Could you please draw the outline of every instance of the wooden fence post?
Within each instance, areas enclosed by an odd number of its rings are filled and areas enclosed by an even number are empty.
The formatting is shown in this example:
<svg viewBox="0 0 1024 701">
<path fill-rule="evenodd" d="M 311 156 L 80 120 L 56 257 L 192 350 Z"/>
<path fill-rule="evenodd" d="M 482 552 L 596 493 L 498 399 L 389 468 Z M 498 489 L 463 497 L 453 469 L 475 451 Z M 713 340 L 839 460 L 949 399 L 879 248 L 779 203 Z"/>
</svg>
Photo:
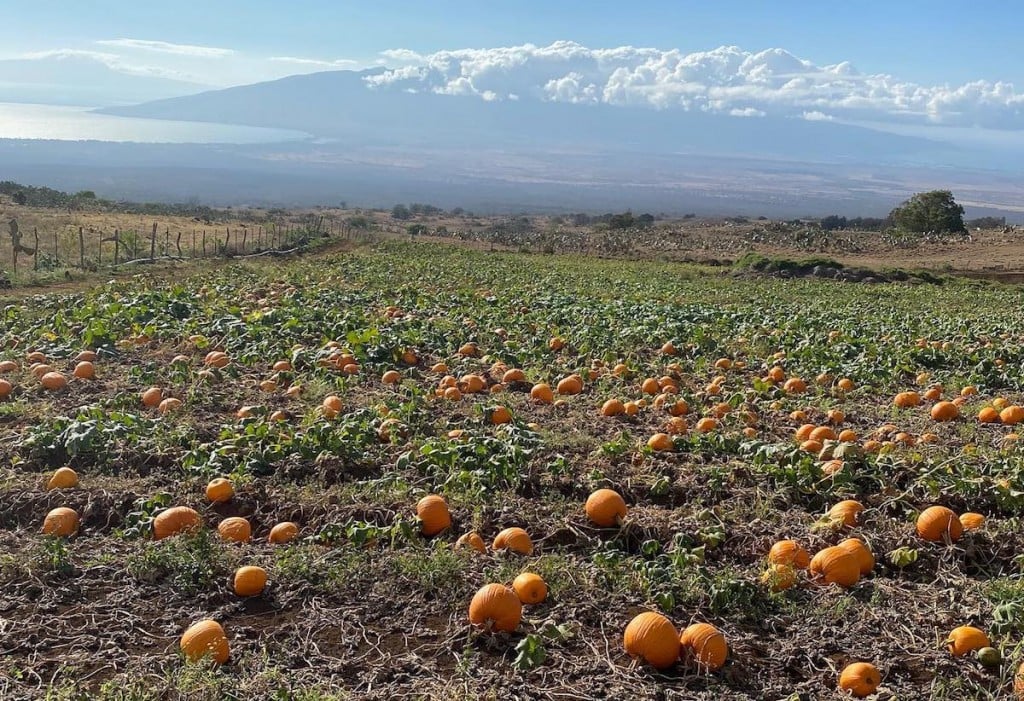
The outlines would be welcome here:
<svg viewBox="0 0 1024 701">
<path fill-rule="evenodd" d="M 229 256 L 229 249 L 231 238 L 231 233 L 230 228 L 226 228 L 226 238 L 224 246 L 224 254 Z"/>
<path fill-rule="evenodd" d="M 183 257 L 180 241 L 182 234 L 183 233 L 179 231 L 176 238 L 176 248 L 178 257 Z"/>
<path fill-rule="evenodd" d="M 54 255 L 55 261 L 59 263 L 59 250 L 58 233 L 55 228 L 53 235 L 53 241 Z"/>
<path fill-rule="evenodd" d="M 206 233 L 205 228 L 202 233 L 202 257 L 205 258 L 206 256 Z"/>
<path fill-rule="evenodd" d="M 39 241 L 38 230 L 34 227 L 33 231 L 34 237 L 35 249 L 33 255 L 33 266 L 34 270 L 38 270 Z"/>
<path fill-rule="evenodd" d="M 191 257 L 196 258 L 197 248 L 196 230 L 193 228 L 192 235 Z"/>
<path fill-rule="evenodd" d="M 119 260 L 120 239 L 119 234 L 119 229 L 115 228 L 114 237 L 115 250 L 114 253 L 114 262 L 113 264 L 115 268 L 118 266 Z"/>
<path fill-rule="evenodd" d="M 247 241 L 248 229 L 243 227 L 242 250 L 242 254 L 245 254 L 246 250 L 246 245 Z"/>
<path fill-rule="evenodd" d="M 83 227 L 80 226 L 78 233 L 80 249 L 80 268 L 84 269 L 85 267 L 84 256 L 85 252 Z"/>
<path fill-rule="evenodd" d="M 155 221 L 152 226 L 151 238 L 150 255 L 150 261 L 152 262 L 155 258 L 156 241 L 157 233 L 157 224 Z"/>
</svg>

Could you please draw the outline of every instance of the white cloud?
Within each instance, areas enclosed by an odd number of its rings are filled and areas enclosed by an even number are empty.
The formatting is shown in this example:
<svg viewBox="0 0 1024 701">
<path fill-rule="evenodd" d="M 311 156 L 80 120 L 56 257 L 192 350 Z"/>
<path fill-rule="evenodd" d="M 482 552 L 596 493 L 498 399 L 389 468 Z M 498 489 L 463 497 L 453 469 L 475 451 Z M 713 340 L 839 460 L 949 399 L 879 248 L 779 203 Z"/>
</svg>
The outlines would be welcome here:
<svg viewBox="0 0 1024 701">
<path fill-rule="evenodd" d="M 359 66 L 359 62 L 348 59 L 339 59 L 331 61 L 325 60 L 286 56 L 269 57 L 269 61 L 304 66 L 310 66 L 328 68 L 350 68 Z"/>
<path fill-rule="evenodd" d="M 534 45 L 443 51 L 424 55 L 404 48 L 380 52 L 388 64 L 397 67 L 366 79 L 370 86 L 456 95 L 474 95 L 486 100 L 533 99 L 563 102 L 645 106 L 658 109 L 696 110 L 739 116 L 780 116 L 816 120 L 834 119 L 1024 129 L 1024 95 L 1005 82 L 976 81 L 959 86 L 928 86 L 899 80 L 887 74 L 861 74 L 847 61 L 821 66 L 777 47 L 754 53 L 731 45 L 694 53 L 627 46 L 595 50 L 573 42 L 559 41 L 543 48 Z"/>
<path fill-rule="evenodd" d="M 64 48 L 58 49 L 25 53 L 17 57 L 26 60 L 44 60 L 48 59 L 67 60 L 84 60 L 97 62 L 116 72 L 132 75 L 164 78 L 201 84 L 203 81 L 188 73 L 170 67 L 147 65 L 127 61 L 118 54 L 96 51 Z"/>
<path fill-rule="evenodd" d="M 167 54 L 207 58 L 222 58 L 234 55 L 235 51 L 231 49 L 172 43 L 161 41 L 122 38 L 106 40 L 97 40 L 95 44 Z"/>
</svg>

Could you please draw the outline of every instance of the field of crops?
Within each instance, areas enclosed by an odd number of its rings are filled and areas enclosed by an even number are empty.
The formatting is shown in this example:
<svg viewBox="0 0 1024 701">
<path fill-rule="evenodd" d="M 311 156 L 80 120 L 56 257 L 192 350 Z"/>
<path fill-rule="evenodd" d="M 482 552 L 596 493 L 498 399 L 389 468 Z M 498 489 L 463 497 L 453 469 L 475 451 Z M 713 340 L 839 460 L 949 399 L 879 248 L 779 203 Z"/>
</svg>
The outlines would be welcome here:
<svg viewBox="0 0 1024 701">
<path fill-rule="evenodd" d="M 1024 416 L 1024 308 L 1017 288 L 951 280 L 941 285 L 864 285 L 812 280 L 740 279 L 695 266 L 496 253 L 395 242 L 292 262 L 236 264 L 176 279 L 125 278 L 88 292 L 25 298 L 2 308 L 0 363 L 0 697 L 70 699 L 840 699 L 842 684 L 873 698 L 1011 698 L 1024 649 L 1024 450 L 1013 425 Z"/>
</svg>

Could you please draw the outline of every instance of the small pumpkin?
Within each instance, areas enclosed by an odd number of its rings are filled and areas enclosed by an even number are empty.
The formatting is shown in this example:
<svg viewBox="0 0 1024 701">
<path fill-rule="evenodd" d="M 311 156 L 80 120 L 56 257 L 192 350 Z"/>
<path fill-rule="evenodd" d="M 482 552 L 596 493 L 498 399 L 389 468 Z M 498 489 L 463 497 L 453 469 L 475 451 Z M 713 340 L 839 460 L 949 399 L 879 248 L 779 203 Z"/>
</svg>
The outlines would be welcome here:
<svg viewBox="0 0 1024 701">
<path fill-rule="evenodd" d="M 435 494 L 429 494 L 418 501 L 416 506 L 417 516 L 421 523 L 421 533 L 426 536 L 433 536 L 443 531 L 451 526 L 451 517 L 449 508 L 444 498 Z"/>
<path fill-rule="evenodd" d="M 215 478 L 209 482 L 205 490 L 208 500 L 214 503 L 221 503 L 229 501 L 235 494 L 233 486 L 230 480 L 226 478 Z"/>
<path fill-rule="evenodd" d="M 75 510 L 67 507 L 57 507 L 48 512 L 45 517 L 42 529 L 43 534 L 61 537 L 66 537 L 75 533 L 79 526 L 79 515 Z"/>
<path fill-rule="evenodd" d="M 244 566 L 235 571 L 233 582 L 234 593 L 239 596 L 256 596 L 262 593 L 267 583 L 267 573 L 263 568 L 256 566 Z"/>
<path fill-rule="evenodd" d="M 1024 422 L 1024 407 L 1012 405 L 1005 408 L 1000 411 L 1000 421 L 1006 425 L 1015 425 Z"/>
<path fill-rule="evenodd" d="M 694 623 L 687 627 L 680 635 L 681 652 L 684 657 L 696 663 L 699 669 L 714 672 L 723 667 L 728 655 L 728 647 L 724 634 L 714 626 L 706 623 Z"/>
<path fill-rule="evenodd" d="M 947 535 L 952 542 L 957 541 L 962 535 L 963 527 L 957 515 L 949 508 L 942 506 L 931 506 L 922 511 L 919 515 L 916 522 L 916 530 L 918 535 L 925 540 L 935 542 L 942 541 Z"/>
<path fill-rule="evenodd" d="M 161 539 L 179 534 L 183 532 L 196 530 L 202 525 L 201 515 L 192 508 L 183 506 L 177 506 L 163 510 L 153 521 L 153 529 L 154 539 Z"/>
<path fill-rule="evenodd" d="M 993 407 L 985 407 L 979 411 L 977 418 L 982 423 L 1000 423 L 1000 411 Z"/>
<path fill-rule="evenodd" d="M 672 438 L 667 433 L 659 432 L 654 434 L 647 440 L 647 445 L 653 452 L 663 452 L 672 451 L 674 448 L 674 443 Z"/>
<path fill-rule="evenodd" d="M 67 386 L 67 379 L 61 372 L 47 372 L 40 377 L 40 382 L 43 388 L 50 391 L 56 391 L 62 389 Z"/>
<path fill-rule="evenodd" d="M 163 414 L 169 413 L 178 409 L 183 405 L 180 399 L 173 397 L 168 397 L 161 401 L 158 406 L 158 411 Z"/>
<path fill-rule="evenodd" d="M 299 528 L 296 523 L 288 521 L 276 524 L 271 530 L 268 537 L 268 542 L 274 544 L 282 544 L 287 543 L 294 539 L 299 534 Z"/>
<path fill-rule="evenodd" d="M 95 367 L 93 362 L 84 360 L 78 363 L 77 363 L 72 373 L 75 378 L 82 379 L 95 379 Z"/>
<path fill-rule="evenodd" d="M 716 418 L 710 417 L 703 417 L 696 422 L 695 429 L 698 433 L 709 433 L 714 431 L 719 427 L 719 422 Z"/>
<path fill-rule="evenodd" d="M 964 530 L 976 530 L 982 527 L 985 522 L 985 517 L 981 514 L 973 512 L 966 512 L 959 515 L 959 520 Z"/>
<path fill-rule="evenodd" d="M 798 377 L 792 377 L 785 381 L 782 390 L 788 394 L 803 394 L 808 389 L 805 381 Z"/>
<path fill-rule="evenodd" d="M 390 370 L 385 372 L 382 376 L 381 380 L 383 384 L 398 384 L 401 380 L 401 374 L 396 370 Z"/>
<path fill-rule="evenodd" d="M 951 631 L 944 643 L 951 655 L 958 657 L 979 649 L 990 646 L 990 642 L 988 636 L 980 629 L 970 626 L 959 626 Z"/>
<path fill-rule="evenodd" d="M 863 662 L 857 662 L 847 665 L 840 674 L 839 681 L 839 688 L 850 693 L 854 696 L 860 698 L 873 694 L 881 683 L 881 675 L 878 669 L 872 664 Z"/>
<path fill-rule="evenodd" d="M 678 660 L 680 652 L 680 643 L 678 633 L 670 620 L 661 614 L 654 612 L 644 612 L 634 617 L 625 629 L 623 642 L 626 653 L 634 659 L 640 659 L 657 669 L 668 669 Z"/>
<path fill-rule="evenodd" d="M 148 408 L 153 408 L 158 406 L 163 398 L 163 394 L 161 388 L 157 387 L 150 387 L 142 393 L 141 398 L 143 405 Z"/>
<path fill-rule="evenodd" d="M 825 548 L 817 553 L 810 561 L 809 570 L 813 579 L 820 580 L 827 584 L 834 584 L 847 588 L 854 586 L 860 579 L 860 564 L 856 556 L 842 548 L 834 546 Z"/>
<path fill-rule="evenodd" d="M 905 391 L 897 394 L 894 399 L 894 405 L 899 408 L 909 408 L 918 406 L 921 401 L 920 395 L 914 391 Z"/>
<path fill-rule="evenodd" d="M 930 411 L 931 418 L 936 421 L 943 422 L 951 421 L 956 419 L 960 416 L 960 411 L 958 406 L 952 402 L 948 401 L 939 401 L 933 405 Z"/>
<path fill-rule="evenodd" d="M 543 403 L 552 403 L 554 397 L 552 389 L 547 383 L 537 383 L 531 388 L 530 395 L 533 400 Z"/>
<path fill-rule="evenodd" d="M 501 584 L 493 583 L 486 585 L 477 591 L 471 601 L 469 608 L 469 619 L 471 624 L 495 631 L 511 632 L 518 626 L 522 616 L 522 603 L 515 591 Z"/>
<path fill-rule="evenodd" d="M 183 634 L 180 641 L 180 649 L 189 661 L 196 662 L 207 656 L 211 657 L 216 664 L 224 664 L 228 659 L 230 654 L 228 641 L 224 630 L 220 624 L 211 619 L 204 619 L 190 626 Z"/>
<path fill-rule="evenodd" d="M 772 545 L 768 555 L 768 561 L 773 564 L 786 565 L 790 565 L 798 569 L 805 569 L 809 566 L 810 558 L 808 553 L 797 541 L 788 539 L 778 541 Z"/>
<path fill-rule="evenodd" d="M 14 361 L 9 360 L 0 361 L 0 374 L 5 374 L 17 372 L 19 368 L 18 363 Z"/>
<path fill-rule="evenodd" d="M 519 527 L 511 527 L 505 529 L 498 533 L 492 544 L 492 549 L 496 551 L 508 549 L 520 554 L 529 555 L 533 553 L 533 544 L 527 532 L 523 529 Z"/>
<path fill-rule="evenodd" d="M 605 401 L 601 408 L 601 415 L 607 417 L 613 417 L 621 415 L 625 413 L 625 404 L 619 399 L 613 398 Z"/>
<path fill-rule="evenodd" d="M 473 530 L 460 536 L 455 543 L 455 548 L 461 548 L 466 547 L 471 548 L 479 553 L 486 553 L 486 546 L 481 536 Z"/>
<path fill-rule="evenodd" d="M 556 390 L 559 395 L 576 395 L 583 391 L 583 384 L 582 379 L 579 375 L 573 374 L 561 379 L 557 384 Z"/>
<path fill-rule="evenodd" d="M 588 498 L 585 505 L 585 510 L 588 517 L 594 524 L 600 527 L 607 528 L 620 525 L 627 513 L 627 507 L 623 498 L 619 493 L 611 489 L 603 488 L 595 491 Z"/>
<path fill-rule="evenodd" d="M 530 572 L 524 572 L 517 576 L 513 581 L 512 588 L 523 604 L 529 605 L 533 605 L 541 603 L 546 599 L 547 593 L 547 585 L 541 576 Z"/>
<path fill-rule="evenodd" d="M 339 414 L 342 410 L 343 406 L 341 399 L 335 395 L 330 395 L 322 401 L 321 408 L 322 413 L 328 418 L 333 418 Z"/>
<path fill-rule="evenodd" d="M 501 382 L 504 384 L 522 383 L 526 383 L 526 376 L 524 370 L 517 368 L 510 368 L 502 374 Z"/>
<path fill-rule="evenodd" d="M 66 488 L 72 488 L 77 486 L 79 481 L 77 473 L 71 467 L 61 467 L 54 472 L 47 483 L 47 490 Z"/>
<path fill-rule="evenodd" d="M 248 520 L 242 517 L 229 517 L 221 521 L 218 525 L 218 532 L 221 538 L 226 541 L 243 543 L 249 541 L 251 537 L 251 526 Z"/>
<path fill-rule="evenodd" d="M 510 411 L 504 406 L 497 406 L 489 412 L 489 420 L 492 425 L 499 425 L 509 423 L 512 421 L 512 416 Z"/>
</svg>

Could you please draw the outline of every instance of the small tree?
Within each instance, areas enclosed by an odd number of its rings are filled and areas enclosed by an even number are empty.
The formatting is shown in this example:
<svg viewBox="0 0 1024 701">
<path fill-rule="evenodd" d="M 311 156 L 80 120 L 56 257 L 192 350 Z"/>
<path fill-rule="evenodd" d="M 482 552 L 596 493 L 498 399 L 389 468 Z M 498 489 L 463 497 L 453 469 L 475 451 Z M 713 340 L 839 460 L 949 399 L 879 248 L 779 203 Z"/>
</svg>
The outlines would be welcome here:
<svg viewBox="0 0 1024 701">
<path fill-rule="evenodd" d="M 393 208 L 391 214 L 392 218 L 398 220 L 406 220 L 410 219 L 412 215 L 408 207 L 403 204 L 396 204 Z"/>
<path fill-rule="evenodd" d="M 956 203 L 951 192 L 947 190 L 938 190 L 916 194 L 890 212 L 890 219 L 902 230 L 913 232 L 962 233 L 966 232 L 963 218 L 964 208 Z"/>
</svg>

